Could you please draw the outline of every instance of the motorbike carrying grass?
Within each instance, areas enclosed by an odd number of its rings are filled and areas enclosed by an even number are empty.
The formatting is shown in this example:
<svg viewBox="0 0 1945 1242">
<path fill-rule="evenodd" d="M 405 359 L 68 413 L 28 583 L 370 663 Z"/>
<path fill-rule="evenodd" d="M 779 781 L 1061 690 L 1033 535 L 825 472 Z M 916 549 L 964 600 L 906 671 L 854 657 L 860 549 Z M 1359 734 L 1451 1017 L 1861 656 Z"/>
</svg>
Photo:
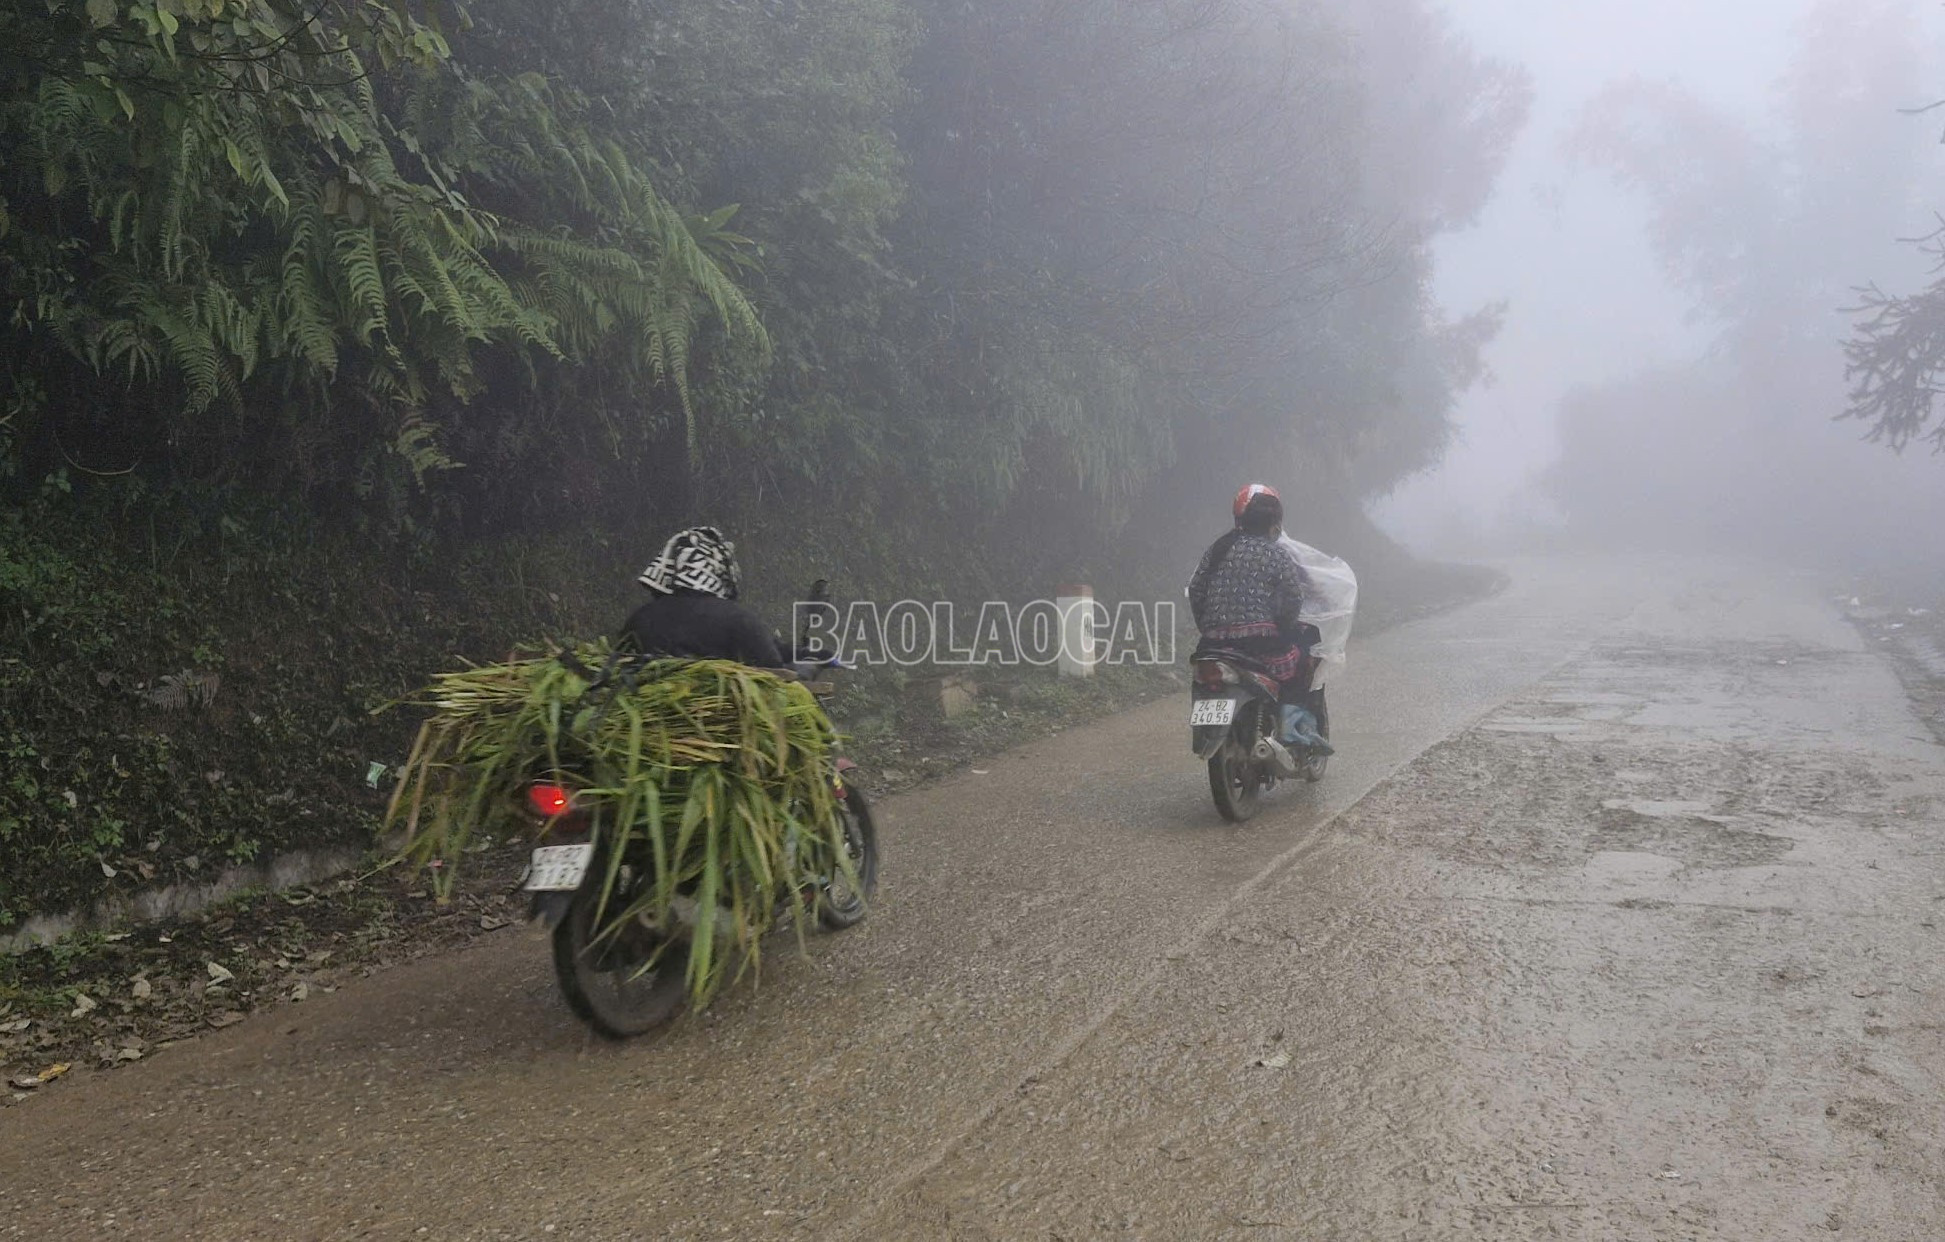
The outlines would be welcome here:
<svg viewBox="0 0 1945 1242">
<path fill-rule="evenodd" d="M 841 869 L 851 879 L 832 781 L 833 727 L 807 687 L 730 661 L 616 661 L 606 642 L 582 645 L 567 659 L 549 655 L 441 674 L 413 703 L 431 711 L 404 766 L 387 815 L 387 827 L 403 824 L 402 858 L 431 872 L 435 893 L 446 899 L 474 834 L 508 828 L 534 832 L 523 798 L 531 783 L 547 780 L 572 789 L 594 828 L 597 945 L 637 920 L 673 935 L 686 900 L 697 910 L 686 965 L 691 1009 L 701 1011 L 724 984 L 759 968 L 761 940 L 786 910 L 800 940 L 810 912 L 804 896 Z"/>
</svg>

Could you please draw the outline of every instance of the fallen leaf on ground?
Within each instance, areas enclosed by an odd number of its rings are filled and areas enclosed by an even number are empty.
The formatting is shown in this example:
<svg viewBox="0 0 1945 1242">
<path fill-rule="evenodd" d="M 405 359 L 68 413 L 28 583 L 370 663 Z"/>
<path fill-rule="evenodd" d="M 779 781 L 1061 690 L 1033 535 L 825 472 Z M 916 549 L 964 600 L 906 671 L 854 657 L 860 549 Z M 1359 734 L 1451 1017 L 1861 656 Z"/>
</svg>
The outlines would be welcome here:
<svg viewBox="0 0 1945 1242">
<path fill-rule="evenodd" d="M 216 962 L 212 961 L 207 964 L 207 972 L 212 982 L 221 983 L 233 981 L 235 977 L 232 971 Z"/>
<path fill-rule="evenodd" d="M 207 1018 L 209 1025 L 219 1030 L 244 1020 L 245 1015 L 236 1011 L 225 1011 Z"/>
<path fill-rule="evenodd" d="M 290 992 L 290 1000 L 294 1002 L 301 1002 L 307 999 L 310 991 L 308 983 L 300 982 Z"/>
<path fill-rule="evenodd" d="M 75 997 L 75 1006 L 69 1017 L 79 1017 L 84 1015 L 98 1007 L 98 1003 L 90 997 L 84 993 L 77 993 Z"/>
<path fill-rule="evenodd" d="M 136 977 L 131 984 L 131 995 L 137 999 L 148 999 L 152 994 L 153 989 L 149 980 L 144 977 Z"/>
<path fill-rule="evenodd" d="M 499 929 L 508 925 L 508 920 L 489 915 L 483 915 L 480 920 L 480 926 L 483 930 L 490 931 Z"/>
<path fill-rule="evenodd" d="M 1280 1050 L 1266 1058 L 1260 1058 L 1253 1063 L 1254 1067 L 1278 1070 L 1287 1067 L 1290 1062 L 1290 1053 L 1286 1050 Z"/>
</svg>

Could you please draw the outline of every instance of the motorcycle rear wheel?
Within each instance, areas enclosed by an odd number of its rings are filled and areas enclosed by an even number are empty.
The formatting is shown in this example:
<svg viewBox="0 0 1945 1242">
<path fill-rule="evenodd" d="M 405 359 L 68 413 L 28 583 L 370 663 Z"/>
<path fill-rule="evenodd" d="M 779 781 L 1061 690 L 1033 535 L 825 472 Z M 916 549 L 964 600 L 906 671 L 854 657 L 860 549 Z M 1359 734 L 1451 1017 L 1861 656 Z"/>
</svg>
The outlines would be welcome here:
<svg viewBox="0 0 1945 1242">
<path fill-rule="evenodd" d="M 1258 765 L 1252 755 L 1233 734 L 1219 752 L 1208 761 L 1209 782 L 1217 810 L 1225 820 L 1231 823 L 1243 823 L 1253 817 L 1259 808 L 1263 784 Z"/>
<path fill-rule="evenodd" d="M 687 942 L 670 944 L 652 969 L 642 970 L 662 942 L 660 935 L 634 922 L 599 944 L 594 944 L 597 891 L 591 884 L 578 891 L 553 934 L 553 960 L 558 983 L 569 1008 L 603 1038 L 626 1041 L 662 1026 L 674 1018 L 687 995 Z M 622 901 L 619 892 L 611 901 Z"/>
</svg>

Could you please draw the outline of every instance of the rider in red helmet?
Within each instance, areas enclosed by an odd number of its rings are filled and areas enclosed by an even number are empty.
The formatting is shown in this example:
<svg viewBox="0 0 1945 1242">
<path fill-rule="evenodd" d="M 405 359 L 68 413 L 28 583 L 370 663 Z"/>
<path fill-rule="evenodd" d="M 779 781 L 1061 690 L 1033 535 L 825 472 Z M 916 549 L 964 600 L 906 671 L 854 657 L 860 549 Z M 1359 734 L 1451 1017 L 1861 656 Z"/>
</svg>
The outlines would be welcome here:
<svg viewBox="0 0 1945 1242">
<path fill-rule="evenodd" d="M 1300 612 L 1308 583 L 1296 560 L 1281 546 L 1283 507 L 1277 490 L 1263 484 L 1249 484 L 1237 493 L 1233 504 L 1234 528 L 1215 541 L 1203 556 L 1189 587 L 1190 607 L 1202 639 L 1198 651 L 1225 651 L 1240 654 L 1279 682 L 1284 704 L 1299 705 L 1306 688 L 1304 639 L 1314 640 L 1315 629 L 1300 621 Z M 1312 746 L 1330 754 L 1329 746 L 1306 725 L 1301 714 L 1286 710 L 1284 740 Z"/>
<path fill-rule="evenodd" d="M 1267 514 L 1273 508 L 1276 515 L 1275 521 L 1280 533 L 1281 513 L 1281 495 L 1271 486 L 1253 482 L 1240 489 L 1232 503 L 1232 515 L 1237 526 L 1241 527 L 1251 504 L 1259 498 L 1265 498 L 1266 502 L 1261 511 Z"/>
</svg>

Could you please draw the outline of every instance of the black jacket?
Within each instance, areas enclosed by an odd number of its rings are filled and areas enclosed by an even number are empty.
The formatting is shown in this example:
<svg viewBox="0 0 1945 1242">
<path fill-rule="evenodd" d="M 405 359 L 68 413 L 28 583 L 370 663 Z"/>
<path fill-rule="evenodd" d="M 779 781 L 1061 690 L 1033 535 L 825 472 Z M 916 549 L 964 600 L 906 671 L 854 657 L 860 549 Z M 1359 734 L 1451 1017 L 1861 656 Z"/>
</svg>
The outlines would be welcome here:
<svg viewBox="0 0 1945 1242">
<path fill-rule="evenodd" d="M 624 649 L 650 655 L 697 659 L 725 659 L 760 668 L 783 668 L 788 666 L 773 636 L 754 613 L 735 602 L 710 595 L 681 593 L 655 597 L 635 611 L 624 624 L 619 642 Z"/>
</svg>

